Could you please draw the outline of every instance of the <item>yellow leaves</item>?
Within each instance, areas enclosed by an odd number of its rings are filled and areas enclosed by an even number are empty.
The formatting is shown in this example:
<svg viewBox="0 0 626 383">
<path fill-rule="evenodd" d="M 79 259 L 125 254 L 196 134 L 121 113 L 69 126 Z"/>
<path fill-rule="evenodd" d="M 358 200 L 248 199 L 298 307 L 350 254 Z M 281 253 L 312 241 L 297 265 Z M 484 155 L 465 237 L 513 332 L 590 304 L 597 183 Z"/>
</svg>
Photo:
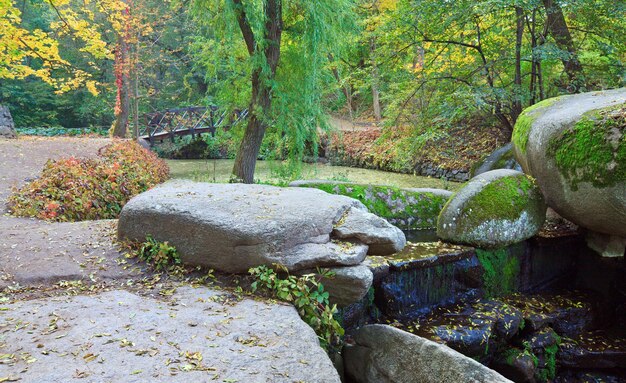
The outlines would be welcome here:
<svg viewBox="0 0 626 383">
<path fill-rule="evenodd" d="M 100 30 L 104 27 L 102 23 L 95 23 L 97 12 L 109 19 L 119 33 L 130 25 L 128 12 L 124 12 L 128 6 L 121 0 L 81 0 L 80 5 L 74 0 L 48 0 L 44 2 L 51 7 L 51 14 L 58 16 L 55 21 L 49 22 L 50 33 L 39 29 L 30 31 L 21 27 L 21 13 L 14 5 L 14 0 L 0 0 L 0 78 L 19 79 L 34 76 L 55 87 L 58 94 L 84 86 L 94 96 L 98 95 L 97 82 L 92 80 L 88 70 L 99 71 L 95 61 L 113 58 L 112 48 L 104 40 Z M 85 55 L 88 69 L 81 69 L 74 67 L 62 57 L 62 50 L 59 44 L 59 37 L 68 38 L 75 42 L 79 51 Z M 33 59 L 38 64 L 36 69 L 28 65 L 32 60 L 27 59 Z M 66 74 L 57 70 L 64 69 Z"/>
<path fill-rule="evenodd" d="M 398 0 L 379 0 L 378 2 L 378 6 L 381 11 L 391 10 L 395 10 L 397 8 Z"/>
<path fill-rule="evenodd" d="M 99 94 L 99 92 L 96 86 L 97 86 L 97 82 L 92 80 L 88 80 L 90 81 L 86 81 L 86 88 L 89 92 L 91 94 L 94 96 L 98 96 Z"/>
</svg>

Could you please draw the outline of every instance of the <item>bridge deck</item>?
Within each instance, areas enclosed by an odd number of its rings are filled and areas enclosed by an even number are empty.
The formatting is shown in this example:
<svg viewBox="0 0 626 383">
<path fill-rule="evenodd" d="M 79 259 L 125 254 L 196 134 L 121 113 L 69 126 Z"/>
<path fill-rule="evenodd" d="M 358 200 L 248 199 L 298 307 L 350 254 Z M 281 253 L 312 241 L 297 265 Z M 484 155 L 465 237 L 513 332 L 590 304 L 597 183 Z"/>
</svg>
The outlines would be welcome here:
<svg viewBox="0 0 626 383">
<path fill-rule="evenodd" d="M 248 112 L 245 108 L 243 111 L 237 111 L 231 116 L 227 116 L 227 112 L 219 112 L 216 106 L 208 107 L 193 107 L 172 109 L 168 109 L 162 112 L 158 112 L 146 114 L 146 123 L 145 128 L 141 130 L 140 137 L 153 145 L 155 141 L 162 141 L 169 137 L 173 142 L 175 137 L 208 133 L 214 134 L 218 128 L 226 130 L 230 129 L 231 127 L 247 117 Z"/>
</svg>

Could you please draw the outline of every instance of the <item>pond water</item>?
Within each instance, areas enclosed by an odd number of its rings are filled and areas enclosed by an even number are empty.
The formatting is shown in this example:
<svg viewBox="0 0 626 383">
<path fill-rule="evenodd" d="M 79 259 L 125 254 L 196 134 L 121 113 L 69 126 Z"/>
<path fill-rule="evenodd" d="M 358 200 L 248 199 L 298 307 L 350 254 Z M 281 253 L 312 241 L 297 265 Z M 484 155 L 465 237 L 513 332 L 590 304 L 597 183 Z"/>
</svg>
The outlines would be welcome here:
<svg viewBox="0 0 626 383">
<path fill-rule="evenodd" d="M 434 178 L 374 170 L 313 163 L 315 164 L 303 164 L 301 174 L 297 179 L 316 179 L 342 181 L 364 184 L 386 185 L 407 188 L 436 188 L 457 191 L 463 184 Z M 235 160 L 167 160 L 173 178 L 207 182 L 228 182 Z M 261 183 L 286 183 L 296 179 L 286 176 L 287 168 L 282 161 L 257 161 L 255 177 Z"/>
</svg>

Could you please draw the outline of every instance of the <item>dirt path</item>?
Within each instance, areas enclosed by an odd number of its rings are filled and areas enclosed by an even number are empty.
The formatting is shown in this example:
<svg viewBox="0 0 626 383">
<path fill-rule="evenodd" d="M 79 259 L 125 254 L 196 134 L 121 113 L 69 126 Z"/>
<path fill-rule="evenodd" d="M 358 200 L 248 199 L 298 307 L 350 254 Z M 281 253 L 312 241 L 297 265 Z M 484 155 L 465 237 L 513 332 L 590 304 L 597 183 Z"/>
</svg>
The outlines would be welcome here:
<svg viewBox="0 0 626 383">
<path fill-rule="evenodd" d="M 19 186 L 39 175 L 46 161 L 64 156 L 95 156 L 99 147 L 108 144 L 108 139 L 62 138 L 22 138 L 17 140 L 0 140 L 0 248 L 0 382 L 42 383 L 91 382 L 265 382 L 339 382 L 339 378 L 312 329 L 302 322 L 293 306 L 261 301 L 222 290 L 220 283 L 210 280 L 202 286 L 192 279 L 176 279 L 152 272 L 144 265 L 124 256 L 113 242 L 117 220 L 90 221 L 71 223 L 51 223 L 33 219 L 11 217 L 6 211 L 5 201 L 13 186 Z"/>
<path fill-rule="evenodd" d="M 374 129 L 382 129 L 374 123 L 370 122 L 356 121 L 351 121 L 347 119 L 340 117 L 334 116 L 329 117 L 329 123 L 331 127 L 340 131 L 360 131 Z"/>
</svg>

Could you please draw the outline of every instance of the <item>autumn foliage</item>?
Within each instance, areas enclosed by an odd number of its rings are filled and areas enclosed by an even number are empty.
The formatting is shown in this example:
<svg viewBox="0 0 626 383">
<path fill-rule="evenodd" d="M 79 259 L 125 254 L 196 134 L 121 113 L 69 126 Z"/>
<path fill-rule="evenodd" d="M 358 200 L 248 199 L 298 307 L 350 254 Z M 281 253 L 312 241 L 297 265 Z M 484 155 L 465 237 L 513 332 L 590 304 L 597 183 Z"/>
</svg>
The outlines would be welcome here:
<svg viewBox="0 0 626 383">
<path fill-rule="evenodd" d="M 59 221 L 74 221 L 117 218 L 122 208 L 130 198 L 166 180 L 169 176 L 169 169 L 164 161 L 134 142 L 118 140 L 100 149 L 97 159 L 84 159 L 71 157 L 47 162 L 40 177 L 14 192 L 8 202 L 9 209 L 16 215 Z"/>
</svg>

